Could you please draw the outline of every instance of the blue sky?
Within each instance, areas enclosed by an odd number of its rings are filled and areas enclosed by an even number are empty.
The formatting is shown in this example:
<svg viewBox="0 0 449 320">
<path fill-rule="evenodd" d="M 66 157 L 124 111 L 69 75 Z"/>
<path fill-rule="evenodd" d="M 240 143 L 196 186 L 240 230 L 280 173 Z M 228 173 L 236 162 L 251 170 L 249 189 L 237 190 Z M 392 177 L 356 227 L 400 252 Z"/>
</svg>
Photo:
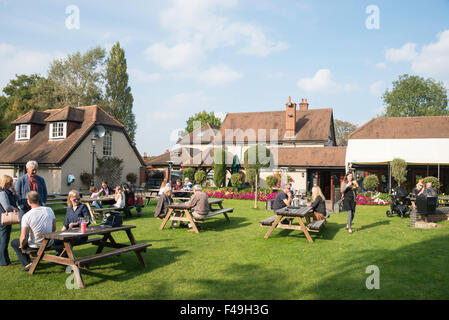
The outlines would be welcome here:
<svg viewBox="0 0 449 320">
<path fill-rule="evenodd" d="M 0 0 L 0 88 L 16 74 L 37 72 L 46 75 L 49 63 L 55 58 L 101 45 L 108 49 L 118 40 L 125 49 L 138 127 L 136 137 L 137 146 L 140 152 L 156 156 L 172 146 L 176 130 L 184 128 L 187 117 L 202 110 L 213 111 L 224 117 L 224 112 L 241 112 L 283 110 L 289 95 L 296 102 L 307 97 L 311 108 L 332 107 L 335 118 L 362 124 L 379 114 L 383 108 L 381 94 L 403 73 L 432 77 L 449 87 L 449 1 L 360 1 L 353 0 L 331 1 L 207 0 L 127 1 L 22 1 Z M 379 28 L 367 29 L 366 22 L 373 12 L 365 12 L 371 4 L 378 8 Z M 79 28 L 67 28 L 67 20 L 73 17 L 73 11 L 65 11 L 72 4 L 79 10 Z"/>
</svg>

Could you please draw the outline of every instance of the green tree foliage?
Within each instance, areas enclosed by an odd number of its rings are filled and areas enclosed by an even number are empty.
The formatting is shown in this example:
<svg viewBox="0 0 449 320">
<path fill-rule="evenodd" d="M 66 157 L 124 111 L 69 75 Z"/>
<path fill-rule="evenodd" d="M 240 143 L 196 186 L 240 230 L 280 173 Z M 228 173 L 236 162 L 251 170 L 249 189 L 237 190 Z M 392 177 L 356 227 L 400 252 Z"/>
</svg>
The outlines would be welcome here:
<svg viewBox="0 0 449 320">
<path fill-rule="evenodd" d="M 187 125 L 185 130 L 185 134 L 190 133 L 194 130 L 194 122 L 198 120 L 201 124 L 201 126 L 207 123 L 208 123 L 215 126 L 219 126 L 221 125 L 221 121 L 219 118 L 215 117 L 214 112 L 207 113 L 206 111 L 202 111 L 202 112 L 197 113 L 189 118 L 187 121 Z"/>
<path fill-rule="evenodd" d="M 437 177 L 429 176 L 427 178 L 426 176 L 423 180 L 424 188 L 426 184 L 426 183 L 430 182 L 432 183 L 432 187 L 438 190 L 439 190 L 440 186 L 440 185 L 439 181 Z"/>
<path fill-rule="evenodd" d="M 337 120 L 337 118 L 334 122 L 336 139 L 336 142 L 338 146 L 345 145 L 348 140 L 349 135 L 355 130 L 357 129 L 357 126 L 349 122 L 345 121 Z"/>
<path fill-rule="evenodd" d="M 226 151 L 222 149 L 215 149 L 214 152 L 214 164 L 213 166 L 214 176 L 213 180 L 216 187 L 222 187 L 225 182 L 226 174 Z"/>
<path fill-rule="evenodd" d="M 133 103 L 133 97 L 131 93 L 131 89 L 128 84 L 127 63 L 124 50 L 120 47 L 120 43 L 118 41 L 111 49 L 109 57 L 106 62 L 107 64 L 105 76 L 106 84 L 105 100 L 104 104 L 105 110 L 119 121 L 123 123 L 132 140 L 134 141 L 135 134 L 137 125 L 136 126 L 135 116 L 132 111 Z"/>
<path fill-rule="evenodd" d="M 32 109 L 41 109 L 39 105 L 36 102 L 36 96 L 34 92 L 36 86 L 39 80 L 44 79 L 35 73 L 31 75 L 18 75 L 7 84 L 3 89 L 4 95 L 0 96 L 0 142 L 2 141 L 15 129 L 11 122 Z"/>
<path fill-rule="evenodd" d="M 258 189 L 260 169 L 263 168 L 267 168 L 271 166 L 273 161 L 270 150 L 264 146 L 255 145 L 250 147 L 245 151 L 244 156 L 244 163 L 246 168 L 255 170 L 255 180 L 254 184 L 255 188 L 255 193 L 258 194 Z M 255 201 L 254 208 L 257 208 L 258 202 L 258 197 L 256 195 Z"/>
<path fill-rule="evenodd" d="M 205 182 L 206 178 L 206 172 L 203 170 L 198 170 L 195 174 L 194 176 L 195 180 L 196 183 L 201 185 Z"/>
<path fill-rule="evenodd" d="M 128 173 L 126 176 L 126 180 L 132 184 L 133 186 L 136 183 L 137 179 L 137 175 L 134 173 Z"/>
<path fill-rule="evenodd" d="M 189 178 L 189 181 L 193 183 L 195 181 L 194 179 L 195 173 L 195 169 L 190 167 L 191 168 L 185 168 L 182 172 L 183 179 L 188 178 Z"/>
<path fill-rule="evenodd" d="M 242 177 L 240 173 L 235 173 L 231 175 L 231 182 L 233 187 L 236 187 L 242 184 Z"/>
<path fill-rule="evenodd" d="M 100 158 L 97 158 L 97 165 L 96 169 L 95 174 L 101 181 L 107 181 L 109 185 L 113 187 L 120 184 L 122 179 L 123 165 L 124 160 L 116 157 L 104 157 Z M 98 181 L 96 184 L 99 185 Z"/>
<path fill-rule="evenodd" d="M 36 90 L 38 104 L 47 108 L 58 108 L 68 106 L 76 106 L 92 105 L 96 104 L 101 105 L 103 100 L 103 94 L 102 90 L 104 79 L 105 50 L 99 46 L 89 50 L 83 54 L 79 51 L 73 54 L 69 54 L 67 58 L 54 60 L 50 65 L 48 77 L 39 81 Z"/>
<path fill-rule="evenodd" d="M 246 181 L 254 188 L 256 181 L 257 172 L 256 170 L 252 168 L 248 168 L 246 171 Z"/>
<path fill-rule="evenodd" d="M 399 158 L 395 158 L 391 163 L 391 173 L 396 182 L 400 185 L 406 181 L 407 169 L 407 164 L 405 160 Z"/>
<path fill-rule="evenodd" d="M 445 115 L 449 114 L 447 92 L 442 82 L 437 82 L 430 78 L 426 79 L 418 76 L 411 76 L 404 74 L 399 77 L 399 80 L 393 82 L 393 88 L 390 92 L 387 88 L 382 98 L 386 107 L 384 115 L 390 117 L 417 116 L 426 116 Z"/>
<path fill-rule="evenodd" d="M 273 175 L 271 175 L 266 178 L 266 184 L 269 188 L 273 189 L 277 184 L 278 182 L 278 178 Z"/>
<path fill-rule="evenodd" d="M 364 189 L 368 190 L 369 191 L 373 191 L 377 189 L 379 182 L 379 180 L 377 176 L 373 174 L 371 175 L 369 175 L 364 178 L 363 183 Z"/>
</svg>

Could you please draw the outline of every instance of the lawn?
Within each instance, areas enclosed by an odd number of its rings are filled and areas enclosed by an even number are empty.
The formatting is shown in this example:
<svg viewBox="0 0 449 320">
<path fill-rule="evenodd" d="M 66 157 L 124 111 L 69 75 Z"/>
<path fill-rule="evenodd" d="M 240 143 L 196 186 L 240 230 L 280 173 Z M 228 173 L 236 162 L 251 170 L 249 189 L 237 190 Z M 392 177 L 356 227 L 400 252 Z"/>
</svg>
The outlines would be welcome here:
<svg viewBox="0 0 449 320">
<path fill-rule="evenodd" d="M 156 201 L 143 209 L 143 217 L 127 219 L 124 223 L 138 226 L 133 231 L 137 242 L 148 242 L 153 244 L 144 255 L 148 268 L 142 268 L 133 252 L 95 262 L 88 271 L 82 271 L 86 289 L 68 290 L 65 282 L 71 283 L 70 275 L 65 273 L 65 267 L 42 262 L 34 275 L 21 271 L 14 251 L 10 247 L 10 254 L 15 267 L 0 267 L 0 299 L 240 299 L 448 299 L 449 225 L 447 221 L 439 223 L 440 227 L 431 230 L 411 229 L 409 219 L 389 218 L 385 215 L 386 207 L 368 206 L 358 206 L 352 236 L 345 231 L 346 213 L 333 214 L 320 234 L 312 234 L 315 243 L 309 243 L 301 232 L 276 229 L 268 239 L 263 239 L 267 229 L 259 226 L 258 221 L 273 214 L 264 209 L 264 203 L 260 204 L 261 209 L 253 209 L 253 201 L 237 200 L 224 200 L 224 207 L 235 207 L 234 213 L 230 213 L 231 223 L 227 223 L 222 215 L 212 218 L 203 224 L 200 234 L 188 232 L 184 229 L 158 229 L 161 221 L 152 217 Z M 380 290 L 368 290 L 364 284 L 367 278 L 366 267 L 376 265 L 380 271 Z M 61 228 L 66 213 L 61 206 L 56 210 L 57 230 Z M 95 247 L 90 245 L 76 247 L 75 251 L 85 255 L 94 253 Z M 127 238 L 125 232 L 117 234 L 116 240 L 126 242 Z M 18 238 L 18 227 L 14 226 L 11 239 Z"/>
</svg>

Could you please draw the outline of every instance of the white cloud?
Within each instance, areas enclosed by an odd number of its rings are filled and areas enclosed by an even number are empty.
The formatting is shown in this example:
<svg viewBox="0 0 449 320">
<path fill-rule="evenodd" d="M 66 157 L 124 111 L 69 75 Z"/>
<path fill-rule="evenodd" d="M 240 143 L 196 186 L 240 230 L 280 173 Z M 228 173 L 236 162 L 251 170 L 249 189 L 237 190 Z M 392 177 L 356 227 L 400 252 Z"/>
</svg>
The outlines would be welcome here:
<svg viewBox="0 0 449 320">
<path fill-rule="evenodd" d="M 148 73 L 142 70 L 136 69 L 132 69 L 132 68 L 128 70 L 128 71 L 130 78 L 130 79 L 139 83 L 149 83 L 158 81 L 160 78 L 160 74 L 158 73 Z"/>
<path fill-rule="evenodd" d="M 387 65 L 385 63 L 381 62 L 377 63 L 376 63 L 375 67 L 378 69 L 383 70 L 383 69 L 387 69 Z"/>
<path fill-rule="evenodd" d="M 195 42 L 190 43 L 186 42 L 187 43 L 179 43 L 171 47 L 169 47 L 162 43 L 157 43 L 153 45 L 146 49 L 145 53 L 148 59 L 161 65 L 163 68 L 168 69 L 184 68 L 187 66 L 191 66 L 195 64 L 204 57 L 204 55 L 201 46 L 194 43 Z"/>
<path fill-rule="evenodd" d="M 422 46 L 421 50 L 417 50 L 417 45 L 413 43 L 407 43 L 397 50 L 393 48 L 386 51 L 386 59 L 392 61 L 410 61 L 412 71 L 422 75 L 432 77 L 447 83 L 449 82 L 449 30 L 445 30 L 437 35 L 437 41 Z"/>
<path fill-rule="evenodd" d="M 379 81 L 372 83 L 369 88 L 369 90 L 372 95 L 380 97 L 383 93 L 385 90 L 385 85 L 383 81 Z"/>
<path fill-rule="evenodd" d="M 225 84 L 241 78 L 243 77 L 242 73 L 236 71 L 225 65 L 221 64 L 220 65 L 214 66 L 209 68 L 198 75 L 198 79 L 203 82 L 212 86 Z"/>
<path fill-rule="evenodd" d="M 0 88 L 2 88 L 17 74 L 28 74 L 37 73 L 43 75 L 48 69 L 50 63 L 53 59 L 64 56 L 60 53 L 56 53 L 52 54 L 44 52 L 20 49 L 12 45 L 5 43 L 0 43 Z"/>
<path fill-rule="evenodd" d="M 342 90 L 346 92 L 354 91 L 358 87 L 357 85 L 347 84 L 340 85 L 333 81 L 332 78 L 331 71 L 328 69 L 319 69 L 312 78 L 303 78 L 297 82 L 297 86 L 304 90 L 308 92 L 327 93 L 335 93 Z"/>
</svg>

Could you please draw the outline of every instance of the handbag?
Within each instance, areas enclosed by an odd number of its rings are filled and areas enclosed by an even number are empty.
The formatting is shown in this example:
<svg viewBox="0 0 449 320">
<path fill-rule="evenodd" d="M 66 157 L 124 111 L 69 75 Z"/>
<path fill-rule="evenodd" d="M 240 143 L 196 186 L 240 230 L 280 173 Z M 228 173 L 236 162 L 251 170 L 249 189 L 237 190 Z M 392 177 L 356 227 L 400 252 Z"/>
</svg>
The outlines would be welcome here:
<svg viewBox="0 0 449 320">
<path fill-rule="evenodd" d="M 5 211 L 2 205 L 0 203 L 0 208 L 4 211 L 1 215 L 1 224 L 2 226 L 6 226 L 14 224 L 20 224 L 20 215 L 18 211 L 13 211 L 9 212 Z"/>
<path fill-rule="evenodd" d="M 118 227 L 122 226 L 123 222 L 123 219 L 120 212 L 116 211 L 111 211 L 103 215 L 105 216 L 103 218 L 103 219 L 100 225 L 100 227 L 112 228 L 113 227 Z"/>
</svg>

